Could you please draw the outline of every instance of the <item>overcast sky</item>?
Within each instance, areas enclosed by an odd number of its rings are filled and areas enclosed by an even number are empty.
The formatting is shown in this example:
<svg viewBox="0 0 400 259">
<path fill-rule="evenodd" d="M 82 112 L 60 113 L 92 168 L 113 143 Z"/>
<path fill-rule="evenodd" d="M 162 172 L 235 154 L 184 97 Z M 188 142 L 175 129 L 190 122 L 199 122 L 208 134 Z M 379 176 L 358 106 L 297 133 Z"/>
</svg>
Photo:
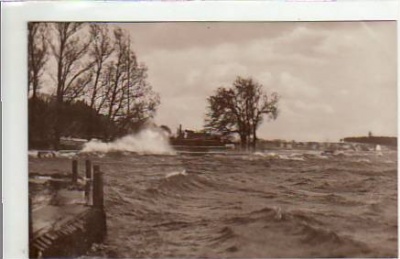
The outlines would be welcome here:
<svg viewBox="0 0 400 259">
<path fill-rule="evenodd" d="M 337 141 L 345 136 L 367 135 L 370 130 L 375 135 L 397 135 L 397 86 L 396 75 L 397 71 L 396 26 L 395 22 L 255 22 L 175 23 L 147 23 L 119 24 L 131 33 L 138 58 L 148 66 L 149 81 L 155 90 L 160 93 L 161 101 L 155 120 L 158 125 L 165 124 L 175 131 L 180 123 L 185 129 L 202 130 L 207 104 L 206 99 L 220 86 L 230 86 L 237 76 L 251 77 L 263 85 L 266 91 L 277 91 L 281 97 L 279 105 L 280 113 L 276 121 L 266 121 L 260 126 L 258 133 L 261 138 L 306 141 Z"/>
</svg>

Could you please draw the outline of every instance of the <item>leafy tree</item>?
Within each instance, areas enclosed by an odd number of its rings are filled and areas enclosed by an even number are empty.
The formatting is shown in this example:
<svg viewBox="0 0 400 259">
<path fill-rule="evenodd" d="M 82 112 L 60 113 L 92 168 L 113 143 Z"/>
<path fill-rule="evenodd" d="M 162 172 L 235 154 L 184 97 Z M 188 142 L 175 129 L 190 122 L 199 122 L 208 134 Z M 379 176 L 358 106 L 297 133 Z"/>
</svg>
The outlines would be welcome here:
<svg viewBox="0 0 400 259">
<path fill-rule="evenodd" d="M 207 99 L 209 105 L 204 127 L 209 131 L 219 133 L 226 136 L 236 133 L 240 136 L 242 148 L 251 146 L 255 148 L 257 137 L 257 129 L 263 121 L 266 115 L 271 119 L 276 119 L 278 114 L 278 106 L 279 96 L 275 92 L 268 94 L 264 91 L 262 85 L 256 82 L 251 78 L 247 78 L 237 77 L 231 88 L 219 87 L 214 94 Z"/>
<path fill-rule="evenodd" d="M 53 142 L 51 138 L 52 134 L 51 130 L 54 120 L 54 107 L 51 98 L 42 97 L 39 92 L 35 99 L 29 97 L 28 104 L 28 134 L 29 138 L 28 140 L 29 148 L 50 148 L 49 143 Z"/>
<path fill-rule="evenodd" d="M 86 101 L 78 100 L 77 101 L 65 102 L 62 103 L 62 111 L 63 109 L 62 117 L 59 118 L 59 123 L 63 130 L 63 136 L 70 137 L 80 138 L 86 134 L 87 128 L 87 119 L 89 115 L 93 117 L 91 123 L 93 126 L 92 137 L 101 138 L 104 134 L 104 129 L 109 128 L 115 130 L 116 126 L 106 118 L 106 116 L 99 114 L 93 109 L 88 106 L 85 102 Z M 32 132 L 31 137 L 29 140 L 29 148 L 51 148 L 50 143 L 53 143 L 51 130 L 54 125 L 56 99 L 50 96 L 40 95 L 39 93 L 36 103 L 36 111 L 41 115 L 37 117 L 37 122 L 33 128 L 32 125 L 32 112 L 33 114 L 32 103 L 33 99 L 31 97 L 28 102 L 29 106 L 28 108 L 29 116 L 29 131 Z M 66 148 L 60 144 L 60 148 Z"/>
</svg>

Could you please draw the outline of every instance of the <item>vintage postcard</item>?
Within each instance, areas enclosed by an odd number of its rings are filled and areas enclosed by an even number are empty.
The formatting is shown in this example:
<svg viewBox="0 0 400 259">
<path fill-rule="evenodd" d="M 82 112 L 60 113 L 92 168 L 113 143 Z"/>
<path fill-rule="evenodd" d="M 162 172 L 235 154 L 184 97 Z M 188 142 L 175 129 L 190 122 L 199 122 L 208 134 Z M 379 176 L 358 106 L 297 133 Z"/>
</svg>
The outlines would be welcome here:
<svg viewBox="0 0 400 259">
<path fill-rule="evenodd" d="M 176 20 L 162 13 L 158 19 L 151 15 L 128 19 L 125 11 L 121 10 L 121 19 L 113 20 L 103 7 L 101 14 L 105 17 L 87 14 L 80 20 L 68 15 L 38 17 L 30 15 L 22 22 L 23 48 L 24 68 L 17 74 L 25 85 L 15 85 L 25 98 L 18 100 L 26 108 L 24 140 L 25 172 L 21 178 L 27 188 L 22 191 L 22 216 L 24 237 L 19 245 L 23 255 L 30 258 L 231 258 L 398 257 L 398 215 L 397 136 L 398 126 L 397 91 L 398 25 L 393 13 L 386 16 L 326 18 L 307 18 L 303 13 L 280 19 L 275 17 L 260 19 L 258 12 L 246 19 L 240 14 L 189 17 L 177 9 Z"/>
</svg>

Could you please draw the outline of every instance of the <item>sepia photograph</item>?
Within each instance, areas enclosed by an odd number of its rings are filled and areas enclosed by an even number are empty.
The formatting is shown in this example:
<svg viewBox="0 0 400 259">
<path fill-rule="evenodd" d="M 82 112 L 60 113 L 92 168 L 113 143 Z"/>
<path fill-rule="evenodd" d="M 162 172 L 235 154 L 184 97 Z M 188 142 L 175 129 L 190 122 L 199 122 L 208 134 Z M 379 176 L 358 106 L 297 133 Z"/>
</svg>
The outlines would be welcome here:
<svg viewBox="0 0 400 259">
<path fill-rule="evenodd" d="M 397 96 L 397 21 L 262 21 L 122 22 L 30 21 L 26 24 L 27 50 L 27 100 L 28 114 L 29 258 L 323 258 L 398 257 Z"/>
</svg>

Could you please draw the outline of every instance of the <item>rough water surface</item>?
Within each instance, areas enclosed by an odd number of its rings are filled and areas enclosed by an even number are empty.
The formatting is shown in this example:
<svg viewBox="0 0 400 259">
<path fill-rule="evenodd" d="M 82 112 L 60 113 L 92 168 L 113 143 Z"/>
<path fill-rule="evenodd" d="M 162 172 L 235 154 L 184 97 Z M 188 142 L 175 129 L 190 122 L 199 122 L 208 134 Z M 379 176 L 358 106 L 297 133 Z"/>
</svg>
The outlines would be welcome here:
<svg viewBox="0 0 400 259">
<path fill-rule="evenodd" d="M 143 156 L 132 154 L 108 154 L 102 157 L 92 156 L 93 162 L 100 165 L 105 174 L 105 203 L 108 225 L 108 236 L 104 246 L 94 248 L 89 257 L 127 258 L 186 257 L 238 258 L 261 257 L 397 257 L 397 152 L 387 151 L 382 153 L 370 152 L 352 152 L 331 156 L 322 156 L 317 152 L 293 151 L 275 153 L 235 154 L 213 154 L 197 156 L 184 155 L 168 156 Z"/>
</svg>

